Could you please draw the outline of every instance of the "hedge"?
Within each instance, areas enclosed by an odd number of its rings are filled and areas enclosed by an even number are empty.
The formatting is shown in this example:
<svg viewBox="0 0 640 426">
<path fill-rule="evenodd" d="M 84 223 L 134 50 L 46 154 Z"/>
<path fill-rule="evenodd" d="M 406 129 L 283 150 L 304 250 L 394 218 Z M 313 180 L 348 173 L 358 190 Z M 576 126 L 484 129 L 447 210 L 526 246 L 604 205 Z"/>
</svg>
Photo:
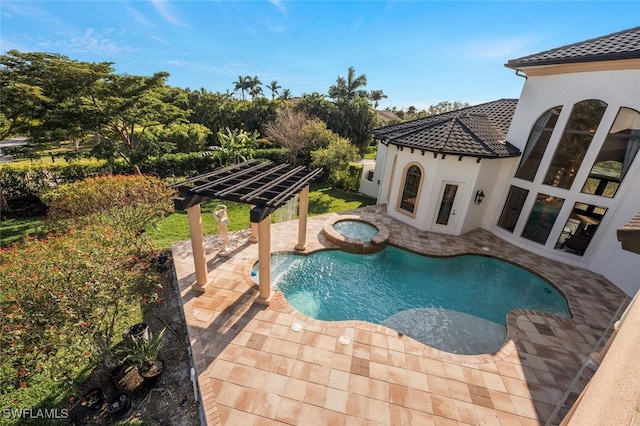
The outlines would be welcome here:
<svg viewBox="0 0 640 426">
<path fill-rule="evenodd" d="M 105 161 L 91 161 L 87 160 L 65 164 L 59 163 L 35 163 L 5 164 L 0 167 L 0 188 L 7 200 L 22 198 L 31 198 L 38 197 L 43 191 L 59 184 L 66 184 L 92 177 L 103 176 L 109 174 L 132 174 L 133 170 L 122 161 L 117 161 L 110 165 Z M 207 172 L 221 166 L 220 156 L 217 150 L 197 153 L 168 154 L 158 158 L 152 158 L 139 165 L 141 173 L 157 176 L 163 178 L 193 176 Z M 288 150 L 280 148 L 257 150 L 254 153 L 254 158 L 268 159 L 278 164 L 288 162 Z"/>
</svg>

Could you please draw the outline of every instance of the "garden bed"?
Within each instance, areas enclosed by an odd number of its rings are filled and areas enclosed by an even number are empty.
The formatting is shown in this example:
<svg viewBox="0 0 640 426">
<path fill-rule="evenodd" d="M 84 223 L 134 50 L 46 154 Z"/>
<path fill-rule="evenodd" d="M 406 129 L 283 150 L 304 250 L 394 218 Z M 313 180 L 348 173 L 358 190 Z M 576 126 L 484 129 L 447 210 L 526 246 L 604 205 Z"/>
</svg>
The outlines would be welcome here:
<svg viewBox="0 0 640 426">
<path fill-rule="evenodd" d="M 97 412 L 77 404 L 69 413 L 70 424 L 83 425 L 112 425 L 120 422 L 124 424 L 165 425 L 190 426 L 200 424 L 199 405 L 195 400 L 190 374 L 191 362 L 187 348 L 188 342 L 185 323 L 181 306 L 181 301 L 174 278 L 173 263 L 170 258 L 164 266 L 163 278 L 164 288 L 160 295 L 161 301 L 152 305 L 145 313 L 144 320 L 153 334 L 158 333 L 166 327 L 161 355 L 167 364 L 165 370 L 157 380 L 151 383 L 143 382 L 135 368 L 127 370 L 125 365 L 109 373 L 101 364 L 92 372 L 82 386 L 83 391 L 98 387 L 102 388 L 107 402 L 120 390 L 128 391 L 132 398 L 131 408 L 120 416 L 107 412 L 106 404 Z"/>
</svg>

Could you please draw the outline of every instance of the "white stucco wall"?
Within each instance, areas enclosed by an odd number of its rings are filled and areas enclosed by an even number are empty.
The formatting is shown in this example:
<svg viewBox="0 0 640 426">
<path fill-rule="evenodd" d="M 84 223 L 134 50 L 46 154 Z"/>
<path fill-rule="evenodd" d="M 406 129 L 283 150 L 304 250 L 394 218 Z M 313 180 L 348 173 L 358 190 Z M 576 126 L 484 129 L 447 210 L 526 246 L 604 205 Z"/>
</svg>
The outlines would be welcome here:
<svg viewBox="0 0 640 426">
<path fill-rule="evenodd" d="M 378 151 L 376 171 L 382 174 L 378 203 L 387 204 L 387 211 L 389 215 L 413 226 L 420 230 L 460 235 L 482 226 L 485 221 L 487 212 L 494 214 L 490 206 L 495 203 L 494 199 L 500 199 L 506 185 L 506 181 L 497 182 L 502 169 L 511 170 L 516 159 L 483 159 L 479 162 L 474 158 L 448 155 L 443 159 L 441 153 L 435 158 L 432 152 L 411 151 L 407 149 L 399 150 L 394 144 L 388 147 L 381 145 L 384 149 Z M 404 174 L 410 164 L 419 164 L 423 172 L 422 181 L 416 209 L 413 215 L 398 208 L 399 199 L 401 195 Z M 447 183 L 458 185 L 454 206 L 455 214 L 451 216 L 448 226 L 435 224 L 444 187 Z M 475 204 L 474 200 L 477 190 L 482 190 L 486 196 L 481 204 Z M 377 168 L 383 162 L 385 167 Z"/>
<path fill-rule="evenodd" d="M 377 178 L 375 175 L 376 160 L 362 160 L 359 162 L 362 166 L 362 170 L 361 174 L 359 187 L 358 191 L 363 194 L 370 196 L 370 197 L 377 198 L 378 194 L 379 185 L 377 182 Z M 372 181 L 367 179 L 370 171 L 374 172 Z"/>
<path fill-rule="evenodd" d="M 622 250 L 616 235 L 617 229 L 640 211 L 640 158 L 636 158 L 614 199 L 580 193 L 583 184 L 620 108 L 627 107 L 640 111 L 640 70 L 617 70 L 530 77 L 526 81 L 506 139 L 523 150 L 533 124 L 548 109 L 557 105 L 564 105 L 534 182 L 530 182 L 509 178 L 510 183 L 529 190 L 530 192 L 515 230 L 510 233 L 492 224 L 488 229 L 510 242 L 542 255 L 589 269 L 608 278 L 629 295 L 633 295 L 640 287 L 640 256 Z M 573 105 L 586 99 L 597 99 L 608 103 L 607 108 L 570 190 L 540 184 L 548 167 Z M 609 208 L 588 249 L 582 257 L 557 250 L 553 248 L 576 201 Z M 538 192 L 566 199 L 545 246 L 519 237 Z M 506 193 L 502 201 L 495 204 L 495 216 L 499 215 Z"/>
</svg>

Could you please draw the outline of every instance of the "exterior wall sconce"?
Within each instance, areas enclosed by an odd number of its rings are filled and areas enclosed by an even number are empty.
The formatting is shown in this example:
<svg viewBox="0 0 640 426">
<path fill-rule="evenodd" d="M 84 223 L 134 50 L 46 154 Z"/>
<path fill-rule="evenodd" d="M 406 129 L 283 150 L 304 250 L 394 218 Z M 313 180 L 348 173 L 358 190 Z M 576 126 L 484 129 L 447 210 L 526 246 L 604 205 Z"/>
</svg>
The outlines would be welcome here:
<svg viewBox="0 0 640 426">
<path fill-rule="evenodd" d="M 475 195 L 475 196 L 474 200 L 475 204 L 480 204 L 483 200 L 485 196 L 483 190 L 478 190 Z"/>
</svg>

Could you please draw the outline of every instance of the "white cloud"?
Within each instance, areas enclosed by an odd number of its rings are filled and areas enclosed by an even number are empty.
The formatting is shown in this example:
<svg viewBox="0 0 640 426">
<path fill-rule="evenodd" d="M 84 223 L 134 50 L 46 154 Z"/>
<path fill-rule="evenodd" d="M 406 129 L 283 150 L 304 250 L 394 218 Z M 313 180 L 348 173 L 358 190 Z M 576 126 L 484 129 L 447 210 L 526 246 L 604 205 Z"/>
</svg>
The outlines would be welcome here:
<svg viewBox="0 0 640 426">
<path fill-rule="evenodd" d="M 150 0 L 156 10 L 161 16 L 165 21 L 174 26 L 187 26 L 177 15 L 177 11 L 170 5 L 168 1 L 164 0 Z"/>
<path fill-rule="evenodd" d="M 277 8 L 280 12 L 284 13 L 286 12 L 286 8 L 281 0 L 269 0 L 269 2 Z"/>
<path fill-rule="evenodd" d="M 134 50 L 128 46 L 121 46 L 104 34 L 96 33 L 93 28 L 86 28 L 83 32 L 69 31 L 61 35 L 60 39 L 39 43 L 43 45 L 53 46 L 65 52 L 74 53 L 88 53 L 112 56 L 116 54 Z"/>
</svg>

